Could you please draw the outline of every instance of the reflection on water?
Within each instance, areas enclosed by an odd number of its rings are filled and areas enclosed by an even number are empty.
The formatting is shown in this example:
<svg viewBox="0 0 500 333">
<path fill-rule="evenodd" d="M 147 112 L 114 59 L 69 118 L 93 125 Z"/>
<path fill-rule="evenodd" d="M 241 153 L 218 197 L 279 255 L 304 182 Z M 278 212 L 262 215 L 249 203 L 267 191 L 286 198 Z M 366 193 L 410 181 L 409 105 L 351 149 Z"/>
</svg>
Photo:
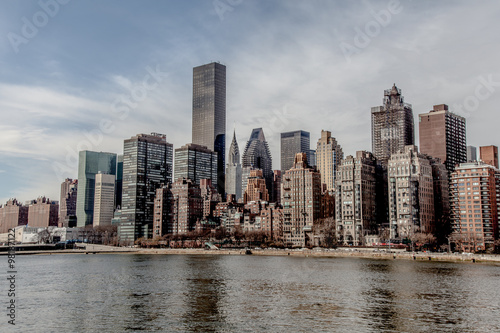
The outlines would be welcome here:
<svg viewBox="0 0 500 333">
<path fill-rule="evenodd" d="M 81 255 L 19 256 L 18 328 L 22 331 L 51 331 L 114 332 L 131 331 L 204 332 L 482 332 L 500 331 L 499 287 L 500 267 L 483 265 L 342 258 L 303 258 L 289 257 L 158 255 L 115 254 L 86 256 Z"/>
</svg>

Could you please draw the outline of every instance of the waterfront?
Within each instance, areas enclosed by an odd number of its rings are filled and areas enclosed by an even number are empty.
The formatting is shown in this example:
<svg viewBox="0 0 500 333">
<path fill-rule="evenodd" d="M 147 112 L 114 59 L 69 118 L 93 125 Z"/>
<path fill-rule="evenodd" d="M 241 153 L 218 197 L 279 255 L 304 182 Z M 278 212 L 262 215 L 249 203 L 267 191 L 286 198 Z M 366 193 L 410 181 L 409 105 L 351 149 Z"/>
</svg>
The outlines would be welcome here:
<svg viewBox="0 0 500 333">
<path fill-rule="evenodd" d="M 44 332 L 56 331 L 109 332 L 134 331 L 199 332 L 407 332 L 488 332 L 500 330 L 498 281 L 500 277 L 500 266 L 457 263 L 417 262 L 402 260 L 378 260 L 351 258 L 321 258 L 258 256 L 107 254 L 92 255 L 66 255 L 18 256 L 18 310 L 16 330 Z"/>
</svg>

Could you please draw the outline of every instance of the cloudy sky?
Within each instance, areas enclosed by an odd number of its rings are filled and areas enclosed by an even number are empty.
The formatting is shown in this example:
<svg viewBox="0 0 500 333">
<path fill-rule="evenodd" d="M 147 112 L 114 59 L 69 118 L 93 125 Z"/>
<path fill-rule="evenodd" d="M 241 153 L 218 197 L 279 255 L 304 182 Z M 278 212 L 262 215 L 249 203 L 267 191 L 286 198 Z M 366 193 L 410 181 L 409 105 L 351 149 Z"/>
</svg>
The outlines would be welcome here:
<svg viewBox="0 0 500 333">
<path fill-rule="evenodd" d="M 417 126 L 419 113 L 427 112 L 436 104 L 448 104 L 451 110 L 467 118 L 467 140 L 469 145 L 500 145 L 498 130 L 500 95 L 500 19 L 500 3 L 496 1 L 303 1 L 293 0 L 271 1 L 243 0 L 189 1 L 59 0 L 23 1 L 5 0 L 0 2 L 0 204 L 13 196 L 24 202 L 42 195 L 58 200 L 61 182 L 67 177 L 77 178 L 77 152 L 84 149 L 123 153 L 123 140 L 138 133 L 163 132 L 176 148 L 191 141 L 192 67 L 218 60 L 227 66 L 227 118 L 228 146 L 235 127 L 241 150 L 254 127 L 263 127 L 273 155 L 273 168 L 279 169 L 279 132 L 301 129 L 310 131 L 313 149 L 322 129 L 330 130 L 343 147 L 345 154 L 354 154 L 356 150 L 371 150 L 370 107 L 382 104 L 383 91 L 395 84 L 401 88 L 406 102 L 412 104 Z"/>
</svg>

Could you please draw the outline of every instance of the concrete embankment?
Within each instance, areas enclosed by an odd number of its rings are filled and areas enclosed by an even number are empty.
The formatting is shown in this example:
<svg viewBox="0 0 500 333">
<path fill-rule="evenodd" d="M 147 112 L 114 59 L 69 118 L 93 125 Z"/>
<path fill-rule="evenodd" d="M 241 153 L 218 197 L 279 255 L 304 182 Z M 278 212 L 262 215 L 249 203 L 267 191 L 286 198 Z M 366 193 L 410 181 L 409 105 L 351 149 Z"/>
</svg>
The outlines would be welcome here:
<svg viewBox="0 0 500 333">
<path fill-rule="evenodd" d="M 500 264 L 500 255 L 468 254 L 433 253 L 421 252 L 407 252 L 401 251 L 397 252 L 377 251 L 369 249 L 362 250 L 348 249 L 326 249 L 320 250 L 298 249 L 252 249 L 252 255 L 257 256 L 283 256 L 306 257 L 345 258 L 351 257 L 358 258 L 389 260 L 437 261 L 446 262 L 492 263 Z M 192 248 L 184 249 L 180 248 L 154 249 L 104 246 L 106 245 L 83 244 L 77 249 L 42 251 L 16 251 L 16 255 L 27 254 L 85 254 L 118 253 L 153 254 L 176 255 L 182 254 L 201 255 L 245 255 L 246 251 L 243 249 L 232 249 L 210 250 Z"/>
</svg>

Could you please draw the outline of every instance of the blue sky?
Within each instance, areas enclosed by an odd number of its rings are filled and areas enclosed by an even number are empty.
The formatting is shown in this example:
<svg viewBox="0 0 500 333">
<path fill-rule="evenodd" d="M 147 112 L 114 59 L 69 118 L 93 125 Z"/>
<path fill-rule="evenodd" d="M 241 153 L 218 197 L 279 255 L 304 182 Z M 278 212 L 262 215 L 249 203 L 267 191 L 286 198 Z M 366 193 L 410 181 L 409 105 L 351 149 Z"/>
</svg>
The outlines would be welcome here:
<svg viewBox="0 0 500 333">
<path fill-rule="evenodd" d="M 500 49 L 500 3 L 493 1 L 472 2 L 468 1 L 261 1 L 239 0 L 195 1 L 100 1 L 62 0 L 22 1 L 4 0 L 0 5 L 0 204 L 13 196 L 24 202 L 42 195 L 58 200 L 60 185 L 64 177 L 77 177 L 76 154 L 79 149 L 123 153 L 123 140 L 139 133 L 161 132 L 176 148 L 191 141 L 192 67 L 218 60 L 227 66 L 227 119 L 228 147 L 235 127 L 239 146 L 244 147 L 253 127 L 263 127 L 273 155 L 273 168 L 279 169 L 279 132 L 300 129 L 311 131 L 311 147 L 315 147 L 321 129 L 330 130 L 348 155 L 362 149 L 371 150 L 370 107 L 382 104 L 383 91 L 396 83 L 402 90 L 406 102 L 412 104 L 417 129 L 419 113 L 429 112 L 434 104 L 448 104 L 451 110 L 467 117 L 468 145 L 500 145 L 497 133 L 500 96 L 500 73 L 498 57 Z"/>
</svg>

